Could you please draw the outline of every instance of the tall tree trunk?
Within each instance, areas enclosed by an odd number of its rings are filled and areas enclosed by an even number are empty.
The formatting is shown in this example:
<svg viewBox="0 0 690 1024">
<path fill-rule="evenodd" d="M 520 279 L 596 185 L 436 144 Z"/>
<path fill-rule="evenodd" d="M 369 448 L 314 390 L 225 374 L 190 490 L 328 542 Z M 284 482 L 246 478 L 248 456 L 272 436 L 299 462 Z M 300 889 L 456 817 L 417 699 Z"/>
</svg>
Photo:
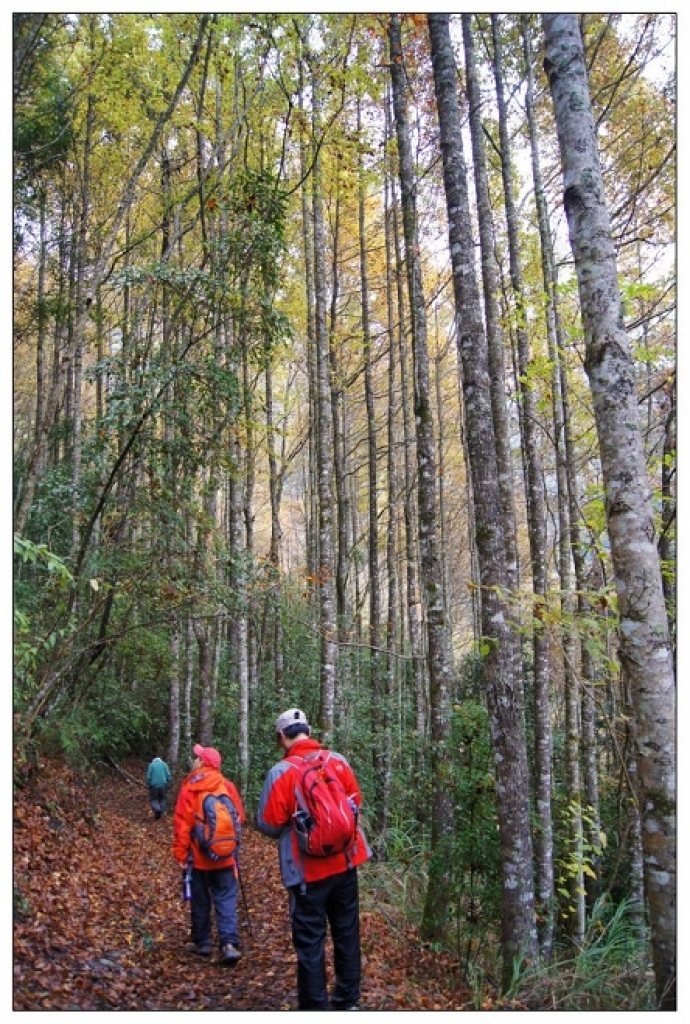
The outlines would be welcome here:
<svg viewBox="0 0 690 1024">
<path fill-rule="evenodd" d="M 566 716 L 566 767 L 570 803 L 580 795 L 579 761 L 579 711 L 577 700 L 580 687 L 576 671 L 577 639 L 573 585 L 568 473 L 561 381 L 561 354 L 557 299 L 557 283 L 548 211 L 541 169 L 538 140 L 538 130 L 534 102 L 535 90 L 531 41 L 532 28 L 529 16 L 522 15 L 521 23 L 526 82 L 526 105 L 532 173 L 540 241 L 542 275 L 546 299 L 545 314 L 548 353 L 551 366 L 551 400 L 556 469 L 558 524 L 558 565 L 561 595 L 561 629 L 563 637 Z M 585 769 L 585 797 L 593 794 L 592 786 L 596 787 L 596 736 L 592 729 L 594 717 L 583 714 L 592 710 L 586 684 L 582 689 L 582 734 Z M 551 898 L 545 906 L 546 891 L 541 893 L 543 923 L 540 928 L 543 955 L 548 959 L 553 938 L 554 916 L 553 866 L 551 867 Z M 581 940 L 586 925 L 582 892 L 572 892 L 574 887 L 583 888 L 582 868 L 571 882 L 571 904 L 577 908 L 575 933 Z M 595 850 L 599 847 L 598 795 L 594 806 L 589 806 L 587 814 L 590 859 L 594 864 Z M 581 830 L 571 828 L 571 840 L 582 855 Z M 590 892 L 591 878 L 588 872 L 585 885 Z"/>
<path fill-rule="evenodd" d="M 306 317 L 306 356 L 308 383 L 309 411 L 308 450 L 309 454 L 306 504 L 306 557 L 307 577 L 313 580 L 317 578 L 320 564 L 318 540 L 318 479 L 317 456 L 317 424 L 318 420 L 317 399 L 316 342 L 315 309 L 313 207 L 310 203 L 310 191 L 307 186 L 309 161 L 305 131 L 300 129 L 300 175 L 304 183 L 301 190 L 302 224 L 302 241 L 304 252 L 304 270 Z M 306 124 L 306 107 L 302 98 L 304 70 L 302 61 L 299 66 L 300 106 L 303 115 L 299 125 Z M 318 587 L 313 587 L 313 593 L 318 592 Z"/>
<path fill-rule="evenodd" d="M 399 435 L 399 418 L 396 414 L 396 337 L 393 275 L 394 271 L 393 247 L 391 238 L 390 221 L 395 214 L 391 206 L 389 176 L 386 169 L 384 181 L 384 225 L 388 357 L 387 468 L 387 502 L 386 555 L 387 592 L 385 682 L 382 726 L 383 730 L 383 780 L 381 784 L 381 808 L 379 822 L 380 831 L 385 840 L 389 826 L 392 764 L 392 745 L 391 722 L 396 676 L 398 597 L 399 574 L 396 557 L 399 510 L 399 489 L 396 454 Z M 390 104 L 387 98 L 386 107 L 387 112 Z"/>
<path fill-rule="evenodd" d="M 438 511 L 439 521 L 439 557 L 442 569 L 443 591 L 445 602 L 445 611 L 449 637 L 452 637 L 453 627 L 451 592 L 449 575 L 451 570 L 450 560 L 447 549 L 446 526 L 446 507 L 444 494 L 445 488 L 445 451 L 446 441 L 444 407 L 442 391 L 443 359 L 444 352 L 437 348 L 433 358 L 435 412 L 438 425 L 437 447 L 438 453 L 438 470 L 437 474 L 439 501 Z M 438 347 L 438 336 L 436 342 Z"/>
<path fill-rule="evenodd" d="M 500 160 L 506 217 L 514 329 L 517 345 L 517 377 L 521 408 L 522 449 L 525 462 L 527 521 L 534 602 L 532 641 L 534 685 L 535 759 L 535 809 L 537 820 L 535 835 L 537 878 L 540 917 L 544 915 L 546 925 L 541 934 L 542 947 L 548 956 L 552 940 L 553 922 L 551 912 L 554 896 L 553 831 L 551 804 L 552 776 L 552 744 L 548 631 L 542 623 L 547 610 L 546 515 L 543 487 L 543 476 L 539 446 L 537 406 L 529 375 L 531 355 L 526 323 L 524 290 L 519 250 L 518 215 L 514 196 L 513 157 L 508 125 L 508 112 L 505 94 L 502 49 L 498 19 L 492 13 L 493 69 L 496 92 L 500 146 Z M 584 904 L 581 861 L 582 829 L 579 788 L 568 792 L 573 851 L 578 867 L 572 880 L 571 901 L 578 907 L 576 935 L 580 941 L 584 934 Z M 575 746 L 568 749 L 576 758 L 568 758 L 569 783 L 580 783 L 577 771 L 579 752 L 576 717 L 570 720 L 570 732 Z M 567 705 L 577 700 L 576 692 Z"/>
<path fill-rule="evenodd" d="M 202 745 L 211 745 L 213 741 L 214 722 L 212 636 L 213 629 L 209 603 L 200 599 L 193 620 L 193 626 L 198 648 L 199 664 L 199 740 Z M 213 473 L 209 472 L 208 477 L 204 480 L 201 499 L 202 509 L 197 528 L 197 541 L 195 555 L 195 571 L 197 588 L 201 591 L 212 578 L 214 570 L 211 553 L 213 549 L 212 534 L 215 523 L 215 484 Z"/>
<path fill-rule="evenodd" d="M 629 859 L 628 897 L 630 902 L 630 922 L 639 940 L 645 937 L 646 927 L 644 872 L 644 856 L 642 842 L 639 783 L 632 733 L 629 720 L 625 726 L 625 741 L 623 747 L 624 762 L 621 766 L 621 773 L 623 777 L 621 819 L 627 826 L 624 836 L 624 856 Z M 624 672 L 622 674 L 623 704 L 626 712 L 630 715 L 632 711 L 629 701 L 629 690 Z"/>
<path fill-rule="evenodd" d="M 476 64 L 474 37 L 472 30 L 472 15 L 462 14 L 462 23 L 465 59 L 465 68 L 476 197 L 485 313 L 491 383 L 491 397 L 502 508 L 508 584 L 511 591 L 517 593 L 519 586 L 519 567 L 514 492 L 513 460 L 510 440 L 509 416 L 506 396 L 506 379 L 500 307 L 498 302 L 499 286 L 496 264 L 492 212 L 482 118 L 482 98 Z"/>
<path fill-rule="evenodd" d="M 583 49 L 577 18 L 573 15 L 543 15 L 546 44 L 546 69 L 554 105 L 564 178 L 564 203 L 577 275 L 586 346 L 585 366 L 592 394 L 606 496 L 606 513 L 620 614 L 620 654 L 630 684 L 634 738 L 640 788 L 646 895 L 649 905 L 657 997 L 660 1008 L 676 1009 L 675 909 L 676 905 L 675 778 L 675 680 L 658 553 L 655 541 L 650 489 L 639 426 L 634 371 L 627 336 L 623 326 L 615 251 L 605 199 Z"/>
<path fill-rule="evenodd" d="M 336 518 L 334 526 L 336 574 L 335 580 L 336 610 L 339 640 L 343 640 L 348 632 L 352 613 L 348 589 L 348 580 L 350 573 L 350 562 L 353 539 L 347 432 L 347 416 L 345 396 L 345 385 L 336 346 L 338 319 L 340 241 L 341 198 L 338 190 L 334 203 L 333 231 L 331 269 L 331 295 L 328 322 L 328 349 L 333 435 L 333 477 Z"/>
<path fill-rule="evenodd" d="M 419 783 L 426 779 L 426 755 L 428 744 L 428 704 L 425 650 L 422 632 L 421 603 L 419 592 L 419 568 L 416 491 L 415 483 L 416 444 L 412 422 L 412 403 L 410 399 L 409 364 L 405 342 L 405 309 L 402 247 L 400 236 L 398 207 L 394 180 L 391 180 L 392 203 L 389 220 L 395 256 L 395 274 L 398 317 L 395 335 L 400 367 L 401 410 L 402 418 L 404 474 L 403 509 L 405 536 L 405 599 L 404 604 L 412 665 L 415 725 L 415 776 Z M 427 810 L 428 802 L 424 789 L 422 785 L 416 813 L 419 820 L 425 822 L 428 818 Z"/>
<path fill-rule="evenodd" d="M 325 265 L 325 238 L 320 157 L 316 155 L 312 175 L 314 235 L 314 318 L 316 349 L 316 436 L 319 508 L 319 547 L 318 584 L 321 645 L 319 723 L 322 741 L 327 744 L 332 736 L 334 724 L 337 659 L 337 631 L 335 589 L 333 482 L 333 427 L 331 399 L 329 345 L 327 318 L 327 287 Z M 321 107 L 320 84 L 317 80 L 318 71 L 312 66 L 313 133 L 316 139 L 321 129 Z"/>
<path fill-rule="evenodd" d="M 239 771 L 238 787 L 243 797 L 247 794 L 249 775 L 250 760 L 249 739 L 249 675 L 247 585 L 245 563 L 245 536 L 243 516 L 243 501 L 241 477 L 242 453 L 238 434 L 235 430 L 231 444 L 233 467 L 228 479 L 228 531 L 234 566 L 232 579 L 235 601 L 235 614 L 232 620 L 232 636 L 230 644 L 235 656 L 238 694 L 237 723 L 238 727 L 237 748 Z"/>
<path fill-rule="evenodd" d="M 370 324 L 368 263 L 366 229 L 366 194 L 362 150 L 361 101 L 357 102 L 357 126 L 360 139 L 358 213 L 360 274 L 362 301 L 361 307 L 365 402 L 367 423 L 368 519 L 369 613 L 370 685 L 373 761 L 375 788 L 374 814 L 379 828 L 382 821 L 386 775 L 386 756 L 384 719 L 385 705 L 382 676 L 381 609 L 379 559 L 377 448 L 376 411 L 372 373 L 372 345 Z"/>
<path fill-rule="evenodd" d="M 87 99 L 86 121 L 80 184 L 76 258 L 77 267 L 75 296 L 76 304 L 73 373 L 73 392 L 71 436 L 72 471 L 71 475 L 72 495 L 72 552 L 75 557 L 79 547 L 79 522 L 78 505 L 81 477 L 82 451 L 82 414 L 83 366 L 86 341 L 86 327 L 89 307 L 94 297 L 88 291 L 88 269 L 87 236 L 90 217 L 91 194 L 91 154 L 95 117 L 94 98 L 90 93 Z M 91 37 L 90 50 L 95 45 Z M 93 20 L 90 27 L 93 34 Z"/>
<path fill-rule="evenodd" d="M 273 378 L 270 355 L 266 360 L 265 379 L 266 424 L 266 440 L 268 452 L 269 484 L 271 527 L 269 550 L 269 560 L 271 575 L 271 584 L 266 600 L 273 623 L 273 653 L 274 683 L 277 699 L 282 702 L 285 690 L 281 585 L 281 567 L 280 562 L 282 531 L 280 516 L 280 479 L 277 466 L 276 443 L 276 434 L 274 420 Z"/>
<path fill-rule="evenodd" d="M 258 611 L 249 586 L 246 581 L 246 575 L 250 572 L 255 560 L 254 541 L 254 525 L 255 513 L 253 497 L 256 479 L 256 468 L 253 385 L 249 375 L 249 342 L 245 335 L 242 347 L 242 379 L 244 424 L 243 457 L 243 473 L 244 483 L 242 504 L 243 508 L 244 538 L 244 584 L 247 656 L 247 743 L 248 739 L 249 719 L 258 689 L 258 638 L 255 624 L 258 619 Z"/>
<path fill-rule="evenodd" d="M 199 734 L 194 729 L 195 724 L 193 720 L 192 707 L 192 698 L 194 679 L 194 659 L 193 655 L 194 643 L 192 612 L 188 612 L 186 616 L 185 631 L 185 667 L 182 718 L 183 760 L 184 768 L 191 767 L 191 759 L 193 744 L 199 740 Z"/>
<path fill-rule="evenodd" d="M 448 14 L 429 14 L 428 21 L 440 131 L 460 357 L 462 362 L 468 448 L 474 485 L 478 558 L 481 570 L 484 671 L 496 773 L 503 879 L 502 941 L 504 985 L 510 981 L 515 956 L 523 955 L 532 960 L 538 956 L 530 823 L 529 779 L 523 715 L 523 695 L 517 655 L 518 643 L 512 629 L 506 591 L 507 563 L 503 540 L 501 495 L 499 491 L 495 439 L 492 415 L 487 341 L 482 321 L 478 286 L 474 269 L 474 251 L 458 101 L 456 70 L 450 35 Z"/>
<path fill-rule="evenodd" d="M 565 471 L 570 536 L 569 542 L 575 574 L 575 584 L 578 621 L 583 624 L 592 616 L 589 578 L 586 555 L 577 470 L 577 454 L 573 436 L 570 407 L 569 386 L 558 301 L 558 280 L 552 248 L 548 249 L 549 271 L 549 308 L 553 309 L 553 326 L 555 331 L 558 380 L 553 392 L 559 395 L 562 411 L 563 458 Z M 580 642 L 581 735 L 582 749 L 583 789 L 587 810 L 585 824 L 595 878 L 587 874 L 585 885 L 591 907 L 600 890 L 601 832 L 598 774 L 598 744 L 596 734 L 596 710 L 594 696 L 599 671 L 590 644 Z M 568 661 L 574 656 L 577 621 L 570 632 L 565 634 L 566 671 L 575 672 L 575 664 Z"/>
<path fill-rule="evenodd" d="M 450 861 L 454 820 L 449 772 L 450 692 L 451 662 L 442 573 L 438 550 L 437 459 L 430 390 L 426 311 L 423 290 L 416 207 L 416 186 L 407 114 L 406 91 L 399 16 L 392 14 L 389 24 L 392 87 L 398 149 L 406 265 L 412 329 L 412 351 L 414 374 L 414 404 L 416 429 L 421 579 L 424 599 L 430 692 L 432 799 L 431 865 L 422 923 L 423 934 L 430 939 L 443 937 L 448 921 L 448 886 L 452 877 Z"/>
<path fill-rule="evenodd" d="M 170 654 L 171 668 L 168 722 L 168 743 L 167 758 L 173 770 L 177 767 L 180 754 L 180 727 L 181 723 L 180 704 L 180 631 L 179 618 L 175 616 L 172 623 L 170 634 Z"/>
</svg>

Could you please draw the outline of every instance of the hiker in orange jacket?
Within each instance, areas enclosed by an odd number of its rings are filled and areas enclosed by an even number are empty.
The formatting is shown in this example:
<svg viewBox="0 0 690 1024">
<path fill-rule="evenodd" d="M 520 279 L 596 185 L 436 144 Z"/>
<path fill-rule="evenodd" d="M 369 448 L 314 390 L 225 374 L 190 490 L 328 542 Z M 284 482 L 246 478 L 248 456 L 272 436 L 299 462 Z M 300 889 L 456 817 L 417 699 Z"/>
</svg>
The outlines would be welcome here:
<svg viewBox="0 0 690 1024">
<path fill-rule="evenodd" d="M 193 749 L 192 769 L 184 781 L 177 798 L 174 814 L 173 857 L 184 871 L 192 864 L 191 935 L 194 953 L 208 957 L 212 951 L 211 928 L 211 907 L 215 912 L 222 964 L 235 964 L 241 957 L 237 921 L 237 854 L 215 861 L 201 850 L 193 832 L 200 819 L 200 804 L 204 795 L 210 793 L 227 793 L 235 808 L 240 826 L 245 823 L 246 817 L 239 793 L 233 782 L 221 774 L 221 756 L 216 749 L 196 744 Z"/>
<path fill-rule="evenodd" d="M 335 984 L 330 1004 L 331 1009 L 358 1010 L 361 980 L 361 962 L 357 868 L 372 855 L 365 838 L 358 826 L 356 845 L 346 853 L 341 852 L 325 857 L 315 857 L 301 852 L 293 826 L 295 812 L 299 810 L 295 791 L 296 767 L 304 756 L 323 749 L 320 743 L 310 736 L 310 727 L 304 712 L 297 708 L 284 712 L 276 721 L 276 739 L 285 756 L 268 771 L 260 799 L 257 822 L 261 831 L 278 841 L 279 861 L 283 883 L 288 890 L 293 943 L 298 959 L 298 1009 L 318 1010 L 328 1008 L 324 949 L 329 924 L 334 948 Z M 354 772 L 342 754 L 330 751 L 328 764 L 338 776 L 347 795 L 359 808 L 363 800 Z"/>
</svg>

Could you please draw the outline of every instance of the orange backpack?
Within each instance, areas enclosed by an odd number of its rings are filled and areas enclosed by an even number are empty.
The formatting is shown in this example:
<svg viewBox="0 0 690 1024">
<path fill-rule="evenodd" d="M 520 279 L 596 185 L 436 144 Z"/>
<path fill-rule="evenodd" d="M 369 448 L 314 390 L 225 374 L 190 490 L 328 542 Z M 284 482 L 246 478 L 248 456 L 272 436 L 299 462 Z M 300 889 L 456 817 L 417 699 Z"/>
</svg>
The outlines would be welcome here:
<svg viewBox="0 0 690 1024">
<path fill-rule="evenodd" d="M 196 818 L 196 823 L 191 831 L 192 840 L 196 843 L 200 851 L 213 861 L 221 861 L 237 855 L 241 836 L 241 828 L 239 815 L 229 795 L 224 790 L 213 793 L 201 793 Z"/>
</svg>

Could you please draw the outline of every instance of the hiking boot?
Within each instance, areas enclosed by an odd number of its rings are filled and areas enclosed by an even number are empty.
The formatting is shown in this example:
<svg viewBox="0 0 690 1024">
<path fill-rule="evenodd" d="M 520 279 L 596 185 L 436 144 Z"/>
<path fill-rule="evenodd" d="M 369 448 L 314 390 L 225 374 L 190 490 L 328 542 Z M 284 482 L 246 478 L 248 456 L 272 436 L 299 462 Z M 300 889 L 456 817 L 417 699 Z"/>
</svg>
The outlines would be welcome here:
<svg viewBox="0 0 690 1024">
<path fill-rule="evenodd" d="M 194 943 L 192 949 L 192 953 L 202 956 L 210 956 L 212 952 L 212 946 L 210 942 L 204 942 L 202 943 Z"/>
<path fill-rule="evenodd" d="M 229 943 L 223 946 L 221 950 L 221 963 L 228 965 L 235 964 L 241 958 L 242 954 L 236 947 Z"/>
</svg>

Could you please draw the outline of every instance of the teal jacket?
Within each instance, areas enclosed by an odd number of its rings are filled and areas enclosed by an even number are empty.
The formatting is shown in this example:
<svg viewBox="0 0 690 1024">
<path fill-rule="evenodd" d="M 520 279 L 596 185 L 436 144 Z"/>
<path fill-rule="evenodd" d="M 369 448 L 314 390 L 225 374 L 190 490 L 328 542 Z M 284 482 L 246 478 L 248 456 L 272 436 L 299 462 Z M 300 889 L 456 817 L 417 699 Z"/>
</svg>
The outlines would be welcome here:
<svg viewBox="0 0 690 1024">
<path fill-rule="evenodd" d="M 149 764 L 146 773 L 146 783 L 151 787 L 166 787 L 171 783 L 172 779 L 171 773 L 166 763 L 161 758 L 157 757 Z"/>
</svg>

